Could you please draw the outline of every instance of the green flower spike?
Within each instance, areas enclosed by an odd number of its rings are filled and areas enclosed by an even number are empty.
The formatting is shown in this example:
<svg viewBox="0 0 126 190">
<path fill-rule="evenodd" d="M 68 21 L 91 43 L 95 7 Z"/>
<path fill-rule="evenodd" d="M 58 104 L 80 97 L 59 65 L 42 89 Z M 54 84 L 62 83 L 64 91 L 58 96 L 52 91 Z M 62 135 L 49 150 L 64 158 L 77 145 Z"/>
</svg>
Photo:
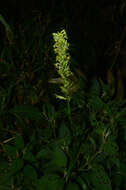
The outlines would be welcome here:
<svg viewBox="0 0 126 190">
<path fill-rule="evenodd" d="M 56 96 L 57 98 L 69 100 L 71 99 L 71 96 L 74 91 L 75 87 L 75 83 L 72 80 L 73 74 L 70 70 L 69 64 L 70 60 L 70 55 L 68 51 L 69 49 L 69 43 L 67 41 L 67 35 L 65 30 L 61 30 L 63 31 L 57 33 L 53 33 L 53 36 L 55 43 L 53 47 L 54 47 L 54 51 L 56 55 L 56 63 L 55 65 L 57 69 L 59 75 L 60 75 L 62 82 L 60 86 L 61 89 L 64 94 L 64 97 L 57 95 Z"/>
</svg>

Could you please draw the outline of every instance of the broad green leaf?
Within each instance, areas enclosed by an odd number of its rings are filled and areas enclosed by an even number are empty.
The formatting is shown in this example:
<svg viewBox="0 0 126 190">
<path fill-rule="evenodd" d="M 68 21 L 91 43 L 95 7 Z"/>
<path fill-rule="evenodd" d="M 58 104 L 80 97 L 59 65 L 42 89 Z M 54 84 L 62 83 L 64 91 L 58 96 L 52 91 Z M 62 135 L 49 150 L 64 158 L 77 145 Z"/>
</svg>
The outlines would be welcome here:
<svg viewBox="0 0 126 190">
<path fill-rule="evenodd" d="M 7 174 L 5 174 L 1 176 L 0 174 L 0 190 L 6 190 L 11 189 L 12 185 L 12 180 L 14 179 Z"/>
<path fill-rule="evenodd" d="M 22 136 L 20 135 L 16 135 L 15 140 L 15 146 L 17 149 L 18 150 L 22 150 L 24 147 L 24 141 Z"/>
<path fill-rule="evenodd" d="M 32 162 L 36 162 L 36 158 L 35 157 L 32 153 L 33 152 L 28 152 L 28 151 L 24 153 L 23 159 L 28 161 L 32 163 Z"/>
<path fill-rule="evenodd" d="M 42 115 L 38 108 L 35 107 L 31 105 L 18 105 L 16 106 L 10 110 L 10 113 L 20 115 L 18 116 L 23 117 L 33 120 L 40 120 L 42 117 Z"/>
<path fill-rule="evenodd" d="M 59 129 L 59 138 L 63 138 L 66 145 L 69 145 L 71 142 L 71 138 L 70 131 L 68 127 L 69 126 L 64 125 L 66 124 L 62 122 Z"/>
<path fill-rule="evenodd" d="M 23 172 L 24 176 L 24 178 L 27 180 L 25 181 L 29 180 L 27 181 L 32 182 L 36 183 L 37 181 L 37 174 L 35 169 L 30 165 L 26 165 L 24 168 Z"/>
<path fill-rule="evenodd" d="M 38 180 L 37 190 L 63 190 L 64 184 L 64 180 L 62 178 L 55 174 L 51 175 L 45 175 Z"/>
<path fill-rule="evenodd" d="M 5 144 L 4 147 L 4 148 L 10 158 L 11 157 L 12 159 L 16 159 L 17 153 L 17 148 L 13 146 Z"/>
<path fill-rule="evenodd" d="M 65 168 L 67 164 L 67 158 L 65 154 L 61 149 L 57 147 L 53 155 L 53 161 L 56 166 L 63 168 Z"/>
<path fill-rule="evenodd" d="M 66 123 L 62 122 L 59 129 L 59 137 L 61 138 L 66 136 L 70 136 L 70 132 L 68 128 L 65 124 Z"/>
<path fill-rule="evenodd" d="M 44 148 L 38 152 L 36 158 L 39 159 L 48 159 L 52 158 L 52 151 L 47 147 L 48 148 Z"/>
<path fill-rule="evenodd" d="M 92 188 L 92 189 L 97 190 L 112 190 L 111 182 L 107 174 L 102 165 L 98 164 L 100 165 L 94 165 L 91 171 L 89 171 L 83 174 L 84 178 L 85 179 L 86 179 Z"/>
<path fill-rule="evenodd" d="M 22 159 L 19 158 L 13 161 L 9 170 L 9 176 L 10 176 L 14 175 L 18 172 L 23 168 L 24 162 Z"/>
<path fill-rule="evenodd" d="M 68 184 L 68 185 L 66 189 L 67 190 L 80 190 L 79 186 L 75 183 L 72 183 Z"/>
<path fill-rule="evenodd" d="M 53 151 L 51 155 L 50 156 L 49 160 L 44 166 L 44 172 L 48 173 L 53 172 L 58 172 L 56 171 L 64 172 L 64 170 L 67 164 L 67 158 L 64 152 L 58 147 L 56 147 Z"/>
</svg>

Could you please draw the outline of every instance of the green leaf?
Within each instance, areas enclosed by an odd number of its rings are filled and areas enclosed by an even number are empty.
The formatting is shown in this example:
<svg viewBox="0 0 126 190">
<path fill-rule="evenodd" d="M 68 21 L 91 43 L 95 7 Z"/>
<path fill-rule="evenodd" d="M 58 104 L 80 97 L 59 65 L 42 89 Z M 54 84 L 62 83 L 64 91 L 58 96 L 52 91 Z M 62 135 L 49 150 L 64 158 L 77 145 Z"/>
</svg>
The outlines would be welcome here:
<svg viewBox="0 0 126 190">
<path fill-rule="evenodd" d="M 24 147 L 24 141 L 22 136 L 20 135 L 16 135 L 15 140 L 15 146 L 17 149 L 18 150 L 22 150 Z"/>
<path fill-rule="evenodd" d="M 28 119 L 34 120 L 38 120 L 42 119 L 42 115 L 38 108 L 35 107 L 31 105 L 20 105 L 18 106 L 19 105 L 16 106 L 10 110 L 10 114 L 11 113 L 15 115 L 16 114 L 21 117 L 24 117 Z"/>
<path fill-rule="evenodd" d="M 53 155 L 53 162 L 54 162 L 56 166 L 63 168 L 65 168 L 67 164 L 67 158 L 65 154 L 61 149 L 57 147 Z"/>
<path fill-rule="evenodd" d="M 59 129 L 59 138 L 63 138 L 66 145 L 69 145 L 71 142 L 71 138 L 70 131 L 68 127 L 69 126 L 66 126 L 64 122 L 62 122 Z"/>
<path fill-rule="evenodd" d="M 47 147 L 48 148 L 44 148 L 37 153 L 36 158 L 39 159 L 47 159 L 52 158 L 52 151 Z"/>
<path fill-rule="evenodd" d="M 64 172 L 64 170 L 67 164 L 67 158 L 64 152 L 58 147 L 56 147 L 53 151 L 51 155 L 50 156 L 49 160 L 44 166 L 44 172 L 48 173 L 52 172 L 56 172 L 61 171 L 59 172 Z"/>
<path fill-rule="evenodd" d="M 13 159 L 15 159 L 17 155 L 17 148 L 10 145 L 5 144 L 4 147 L 4 148 L 10 158 L 11 157 Z"/>
<path fill-rule="evenodd" d="M 67 137 L 65 136 L 70 136 L 70 131 L 68 127 L 66 126 L 64 122 L 62 122 L 59 129 L 59 137 L 62 138 Z"/>
<path fill-rule="evenodd" d="M 123 179 L 122 175 L 118 174 L 114 172 L 114 174 L 112 176 L 112 182 L 114 185 L 116 190 L 118 190 L 122 189 L 121 186 L 123 183 Z"/>
<path fill-rule="evenodd" d="M 28 161 L 32 163 L 32 162 L 36 162 L 36 158 L 35 157 L 32 153 L 33 152 L 28 152 L 28 151 L 24 153 L 24 155 L 23 159 Z"/>
<path fill-rule="evenodd" d="M 38 180 L 37 190 L 63 190 L 64 184 L 64 180 L 57 175 L 55 174 L 51 175 L 45 175 Z"/>
<path fill-rule="evenodd" d="M 89 100 L 89 104 L 93 111 L 97 112 L 101 110 L 104 106 L 104 102 L 97 96 L 92 96 Z"/>
<path fill-rule="evenodd" d="M 3 188 L 3 190 L 7 188 L 9 185 L 10 187 L 10 183 L 9 179 L 10 177 L 7 172 L 9 167 L 9 162 L 6 161 L 2 159 L 0 161 L 0 190 L 2 190 Z"/>
<path fill-rule="evenodd" d="M 80 185 L 82 189 L 83 190 L 88 190 L 87 184 L 86 183 L 84 179 L 79 176 L 77 176 L 76 179 L 75 179 L 78 184 L 80 184 Z"/>
<path fill-rule="evenodd" d="M 126 107 L 123 108 L 118 112 L 116 116 L 118 122 L 118 120 L 121 120 L 119 119 L 124 117 L 125 119 L 126 111 Z"/>
<path fill-rule="evenodd" d="M 108 136 L 108 139 L 106 143 L 104 144 L 103 149 L 105 154 L 109 156 L 116 156 L 118 152 L 118 146 L 114 138 L 110 136 L 109 138 Z"/>
<path fill-rule="evenodd" d="M 9 171 L 9 176 L 10 176 L 14 175 L 18 172 L 23 168 L 24 162 L 22 159 L 19 158 L 13 161 Z"/>
<path fill-rule="evenodd" d="M 83 174 L 84 178 L 85 179 L 87 180 L 90 185 L 91 185 L 92 189 L 97 190 L 112 190 L 111 182 L 109 178 L 102 165 L 98 164 L 100 165 L 95 164 L 92 169 L 92 170 L 87 172 Z"/>
<path fill-rule="evenodd" d="M 123 115 L 122 117 L 118 118 L 118 121 L 119 125 L 124 126 L 126 125 L 126 119 Z"/>
<path fill-rule="evenodd" d="M 0 163 L 0 176 L 2 172 L 3 174 L 4 172 L 4 171 L 8 169 L 9 164 L 8 161 L 2 160 L 1 158 Z"/>
<path fill-rule="evenodd" d="M 67 190 L 80 190 L 79 186 L 75 183 L 72 183 L 68 184 L 68 185 L 66 189 Z"/>
<path fill-rule="evenodd" d="M 120 163 L 120 169 L 122 175 L 123 173 L 123 177 L 124 175 L 126 179 L 126 163 L 124 161 Z"/>
<path fill-rule="evenodd" d="M 37 174 L 35 169 L 30 165 L 26 165 L 24 168 L 23 172 L 24 176 L 24 179 L 27 181 L 32 183 L 32 182 L 36 183 L 37 181 Z"/>
<path fill-rule="evenodd" d="M 7 174 L 0 176 L 0 190 L 6 190 L 11 189 L 12 185 L 12 179 L 13 181 L 12 177 L 11 177 Z"/>
<path fill-rule="evenodd" d="M 55 110 L 54 106 L 50 104 L 49 103 L 47 108 L 48 110 L 48 118 L 50 119 L 54 119 L 55 113 L 56 113 Z"/>
</svg>

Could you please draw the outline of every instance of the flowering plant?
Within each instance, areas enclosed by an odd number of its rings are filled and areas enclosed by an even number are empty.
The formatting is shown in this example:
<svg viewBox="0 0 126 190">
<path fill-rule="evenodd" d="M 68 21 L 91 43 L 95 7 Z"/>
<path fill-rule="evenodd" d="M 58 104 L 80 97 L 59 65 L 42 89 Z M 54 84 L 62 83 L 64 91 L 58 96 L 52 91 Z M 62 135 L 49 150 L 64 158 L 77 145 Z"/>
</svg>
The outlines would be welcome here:
<svg viewBox="0 0 126 190">
<path fill-rule="evenodd" d="M 60 81 L 62 81 L 60 87 L 65 96 L 65 97 L 57 95 L 56 96 L 56 97 L 61 99 L 70 100 L 71 98 L 72 93 L 76 90 L 75 85 L 75 84 L 72 79 L 72 78 L 74 74 L 70 71 L 69 62 L 70 64 L 70 55 L 68 51 L 69 49 L 69 43 L 67 41 L 67 35 L 65 30 L 61 30 L 63 31 L 57 33 L 53 33 L 53 36 L 55 43 L 53 47 L 54 47 L 54 51 L 56 55 L 56 61 L 55 65 L 57 69 L 58 73 L 61 76 Z"/>
</svg>

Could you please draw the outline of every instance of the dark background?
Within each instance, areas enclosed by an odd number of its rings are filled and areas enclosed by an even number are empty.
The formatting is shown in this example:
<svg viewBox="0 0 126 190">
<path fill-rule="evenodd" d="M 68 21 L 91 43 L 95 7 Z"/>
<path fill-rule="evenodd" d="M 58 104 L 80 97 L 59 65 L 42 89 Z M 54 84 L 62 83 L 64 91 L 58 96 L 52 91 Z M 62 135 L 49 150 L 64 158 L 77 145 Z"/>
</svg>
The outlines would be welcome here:
<svg viewBox="0 0 126 190">
<path fill-rule="evenodd" d="M 42 14 L 43 20 L 47 18 L 48 13 L 51 18 L 49 25 L 49 31 L 54 32 L 63 28 L 67 29 L 68 36 L 70 43 L 73 48 L 72 52 L 72 56 L 80 63 L 79 65 L 82 70 L 86 70 L 90 75 L 104 75 L 105 71 L 111 67 L 112 60 L 114 59 L 115 55 L 110 55 L 106 53 L 109 49 L 114 51 L 116 44 L 116 42 L 120 41 L 125 26 L 125 22 L 126 10 L 125 1 L 117 0 L 97 0 L 70 1 L 72 0 L 66 1 L 48 0 L 44 1 L 38 0 L 3 0 L 0 4 L 0 14 L 2 14 L 8 23 L 12 23 L 16 26 L 20 23 L 27 19 L 31 18 L 37 14 Z M 119 52 L 118 58 L 121 63 L 124 62 L 125 56 L 123 55 L 120 59 Z M 123 44 L 125 44 L 125 37 L 122 43 L 123 52 L 125 52 L 125 48 Z M 121 67 L 119 64 L 115 64 L 118 65 Z"/>
</svg>

